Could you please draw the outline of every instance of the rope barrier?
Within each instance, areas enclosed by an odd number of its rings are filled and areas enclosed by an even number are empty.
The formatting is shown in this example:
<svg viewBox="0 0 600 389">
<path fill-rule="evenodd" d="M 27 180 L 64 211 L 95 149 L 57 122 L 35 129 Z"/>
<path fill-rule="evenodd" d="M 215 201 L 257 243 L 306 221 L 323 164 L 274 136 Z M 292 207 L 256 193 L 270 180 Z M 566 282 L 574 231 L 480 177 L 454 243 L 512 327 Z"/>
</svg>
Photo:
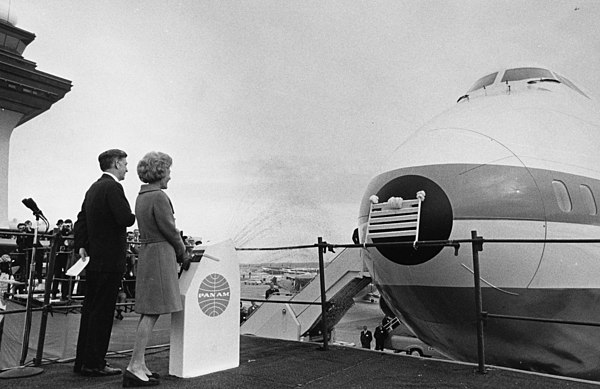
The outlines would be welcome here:
<svg viewBox="0 0 600 389">
<path fill-rule="evenodd" d="M 463 243 L 471 243 L 475 242 L 480 243 L 600 243 L 600 239 L 488 239 L 482 238 L 480 239 L 467 239 L 445 240 L 436 240 L 411 242 L 382 242 L 358 244 L 333 244 L 325 242 L 321 244 L 316 243 L 311 245 L 281 246 L 271 247 L 236 247 L 235 250 L 240 251 L 259 251 L 288 250 L 314 248 L 320 247 L 333 248 L 359 248 L 399 246 L 414 246 L 416 243 L 416 247 L 434 246 L 450 246 L 454 247 Z"/>
<path fill-rule="evenodd" d="M 311 245 L 306 245 L 290 246 L 268 247 L 260 247 L 258 248 L 254 247 L 244 248 L 246 247 L 235 248 L 236 251 L 269 251 L 286 250 L 303 249 L 314 248 L 318 247 L 318 244 L 313 244 Z"/>
</svg>

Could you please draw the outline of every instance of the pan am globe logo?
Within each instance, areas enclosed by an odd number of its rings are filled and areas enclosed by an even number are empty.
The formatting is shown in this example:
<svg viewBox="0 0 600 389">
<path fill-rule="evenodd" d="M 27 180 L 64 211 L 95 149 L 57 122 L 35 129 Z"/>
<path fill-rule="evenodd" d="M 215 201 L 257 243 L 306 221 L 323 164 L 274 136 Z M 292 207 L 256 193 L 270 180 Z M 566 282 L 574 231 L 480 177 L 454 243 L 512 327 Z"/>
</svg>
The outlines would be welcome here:
<svg viewBox="0 0 600 389">
<path fill-rule="evenodd" d="M 221 315 L 226 309 L 229 303 L 231 295 L 230 287 L 226 279 L 220 274 L 213 273 L 207 276 L 202 282 L 198 291 L 198 303 L 203 313 L 210 317 L 215 317 Z"/>
</svg>

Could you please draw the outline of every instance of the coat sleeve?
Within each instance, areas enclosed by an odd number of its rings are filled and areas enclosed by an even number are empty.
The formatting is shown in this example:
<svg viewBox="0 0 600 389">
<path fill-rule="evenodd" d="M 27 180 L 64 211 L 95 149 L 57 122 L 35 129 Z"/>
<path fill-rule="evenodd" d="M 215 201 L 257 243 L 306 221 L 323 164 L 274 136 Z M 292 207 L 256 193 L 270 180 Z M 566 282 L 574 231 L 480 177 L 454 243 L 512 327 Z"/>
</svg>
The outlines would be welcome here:
<svg viewBox="0 0 600 389">
<path fill-rule="evenodd" d="M 185 246 L 179 231 L 176 227 L 172 205 L 167 195 L 161 191 L 157 196 L 154 206 L 154 216 L 159 230 L 175 250 L 177 259 L 182 259 L 185 254 Z"/>
<path fill-rule="evenodd" d="M 133 225 L 135 221 L 135 216 L 132 212 L 128 201 L 125 196 L 123 188 L 120 184 L 115 182 L 111 187 L 111 190 L 107 197 L 110 210 L 115 220 L 119 226 L 125 227 L 129 227 Z"/>
<path fill-rule="evenodd" d="M 74 225 L 74 247 L 77 252 L 80 248 L 84 248 L 89 252 L 89 240 L 88 235 L 87 220 L 85 208 L 85 199 L 80 210 L 77 216 L 77 219 Z"/>
</svg>

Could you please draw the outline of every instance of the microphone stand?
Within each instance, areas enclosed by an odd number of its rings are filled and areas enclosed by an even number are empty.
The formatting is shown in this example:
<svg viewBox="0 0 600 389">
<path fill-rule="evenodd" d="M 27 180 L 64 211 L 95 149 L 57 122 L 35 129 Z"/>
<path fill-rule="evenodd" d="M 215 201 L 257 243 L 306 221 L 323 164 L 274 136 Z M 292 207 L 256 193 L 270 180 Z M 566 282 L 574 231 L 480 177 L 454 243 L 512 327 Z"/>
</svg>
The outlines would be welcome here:
<svg viewBox="0 0 600 389">
<path fill-rule="evenodd" d="M 28 282 L 28 290 L 23 335 L 21 359 L 20 360 L 20 366 L 10 369 L 0 373 L 0 379 L 29 377 L 43 373 L 43 369 L 39 367 L 25 366 L 25 361 L 28 351 L 32 317 L 33 290 L 34 291 L 33 283 L 35 268 L 36 250 L 36 246 L 38 242 L 38 235 L 39 221 L 41 212 L 34 212 L 36 219 L 36 227 L 34 231 L 34 243 L 32 248 Z"/>
</svg>

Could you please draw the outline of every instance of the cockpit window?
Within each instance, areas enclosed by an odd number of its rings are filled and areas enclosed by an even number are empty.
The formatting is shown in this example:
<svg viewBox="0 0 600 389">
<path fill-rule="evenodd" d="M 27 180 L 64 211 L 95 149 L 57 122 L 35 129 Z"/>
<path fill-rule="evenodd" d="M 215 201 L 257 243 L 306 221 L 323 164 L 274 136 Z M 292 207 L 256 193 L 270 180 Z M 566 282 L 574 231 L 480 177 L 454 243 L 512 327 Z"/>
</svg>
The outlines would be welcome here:
<svg viewBox="0 0 600 389">
<path fill-rule="evenodd" d="M 497 76 L 498 72 L 496 72 L 485 76 L 480 79 L 471 87 L 467 93 L 486 87 L 494 83 L 495 80 Z"/>
<path fill-rule="evenodd" d="M 506 70 L 503 77 L 501 81 L 504 82 L 509 81 L 516 81 L 533 78 L 548 79 L 555 79 L 554 75 L 548 70 L 540 68 L 515 68 Z"/>
<path fill-rule="evenodd" d="M 576 91 L 581 94 L 587 98 L 590 98 L 584 93 L 576 86 L 571 81 L 564 77 L 558 74 L 556 74 L 557 77 L 560 82 L 566 85 L 572 89 Z"/>
</svg>

